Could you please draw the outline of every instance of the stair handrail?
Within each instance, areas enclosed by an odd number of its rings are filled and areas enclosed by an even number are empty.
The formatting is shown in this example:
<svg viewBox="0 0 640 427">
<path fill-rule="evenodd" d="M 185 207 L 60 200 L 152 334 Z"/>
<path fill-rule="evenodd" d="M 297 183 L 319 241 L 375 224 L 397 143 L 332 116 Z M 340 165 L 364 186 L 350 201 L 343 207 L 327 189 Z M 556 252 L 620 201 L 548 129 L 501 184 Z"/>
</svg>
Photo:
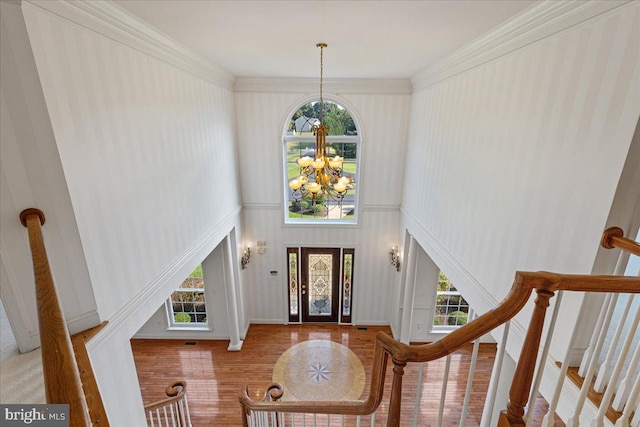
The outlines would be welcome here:
<svg viewBox="0 0 640 427">
<path fill-rule="evenodd" d="M 165 389 L 166 398 L 150 403 L 144 406 L 145 415 L 149 417 L 148 420 L 154 427 L 153 416 L 156 415 L 158 425 L 172 425 L 178 427 L 191 427 L 191 422 L 186 394 L 187 390 L 187 384 L 186 380 L 176 380 L 171 382 L 169 386 Z M 167 414 L 167 407 L 171 410 Z M 175 404 L 175 412 L 173 410 Z"/>
<path fill-rule="evenodd" d="M 175 403 L 183 399 L 186 393 L 187 389 L 187 382 L 184 380 L 177 380 L 172 382 L 165 390 L 167 397 L 157 401 L 148 404 L 144 406 L 145 412 L 159 408 L 170 404 Z"/>
<path fill-rule="evenodd" d="M 513 380 L 507 410 L 501 414 L 499 426 L 515 426 L 524 425 L 523 417 L 533 376 L 546 311 L 550 299 L 556 291 L 640 293 L 640 278 L 620 276 L 570 275 L 547 272 L 516 272 L 514 283 L 509 293 L 498 306 L 435 342 L 421 345 L 403 344 L 382 331 L 377 334 L 375 343 L 371 385 L 367 399 L 363 401 L 255 401 L 251 399 L 246 384 L 239 392 L 239 400 L 243 409 L 243 423 L 247 424 L 246 417 L 252 411 L 354 415 L 368 415 L 375 412 L 383 398 L 384 380 L 389 355 L 394 365 L 387 427 L 397 427 L 400 422 L 402 378 L 407 363 L 432 361 L 444 357 L 515 317 L 527 303 L 531 294 L 535 290 L 537 294 L 535 306 Z"/>
<path fill-rule="evenodd" d="M 639 243 L 632 239 L 624 237 L 624 231 L 618 227 L 610 227 L 604 231 L 601 240 L 601 244 L 603 247 L 608 249 L 617 248 L 635 255 L 640 256 L 640 243 Z"/>
<path fill-rule="evenodd" d="M 46 402 L 50 404 L 69 404 L 70 418 L 70 426 L 91 426 L 91 421 L 72 344 L 52 275 L 42 233 L 42 226 L 45 222 L 45 216 L 43 212 L 33 207 L 20 212 L 20 221 L 27 228 L 33 265 L 41 347 Z"/>
</svg>

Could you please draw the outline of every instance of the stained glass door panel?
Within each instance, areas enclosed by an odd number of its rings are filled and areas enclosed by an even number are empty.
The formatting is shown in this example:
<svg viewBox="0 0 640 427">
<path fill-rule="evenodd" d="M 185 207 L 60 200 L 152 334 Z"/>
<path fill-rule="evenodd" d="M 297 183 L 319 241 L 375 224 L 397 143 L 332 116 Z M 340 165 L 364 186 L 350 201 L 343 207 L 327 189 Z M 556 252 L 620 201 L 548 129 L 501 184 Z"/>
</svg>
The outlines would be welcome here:
<svg viewBox="0 0 640 427">
<path fill-rule="evenodd" d="M 340 283 L 339 271 L 340 255 L 339 249 L 317 248 L 302 248 L 301 282 L 302 310 L 303 322 L 338 322 Z"/>
</svg>

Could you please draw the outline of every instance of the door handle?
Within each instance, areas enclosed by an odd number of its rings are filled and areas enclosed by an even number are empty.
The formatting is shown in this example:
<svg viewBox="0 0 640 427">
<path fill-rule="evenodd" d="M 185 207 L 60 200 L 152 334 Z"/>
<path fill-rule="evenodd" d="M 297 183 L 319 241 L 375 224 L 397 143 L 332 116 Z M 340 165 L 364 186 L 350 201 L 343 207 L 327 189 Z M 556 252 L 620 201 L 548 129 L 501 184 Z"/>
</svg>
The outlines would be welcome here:
<svg viewBox="0 0 640 427">
<path fill-rule="evenodd" d="M 303 283 L 301 286 L 302 290 L 302 295 L 305 295 L 306 293 L 306 284 Z"/>
</svg>

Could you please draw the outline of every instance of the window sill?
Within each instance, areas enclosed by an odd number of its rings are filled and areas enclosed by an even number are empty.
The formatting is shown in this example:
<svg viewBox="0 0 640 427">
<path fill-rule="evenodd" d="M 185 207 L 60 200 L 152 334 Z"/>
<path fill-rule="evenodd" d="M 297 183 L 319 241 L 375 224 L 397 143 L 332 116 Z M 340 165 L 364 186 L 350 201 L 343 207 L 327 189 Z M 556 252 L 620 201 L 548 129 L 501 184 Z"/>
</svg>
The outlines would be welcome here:
<svg viewBox="0 0 640 427">
<path fill-rule="evenodd" d="M 434 326 L 430 332 L 430 333 L 435 334 L 440 334 L 445 335 L 458 329 L 464 325 L 459 325 L 461 326 Z"/>
<path fill-rule="evenodd" d="M 209 332 L 213 330 L 209 325 L 197 326 L 190 325 L 188 326 L 177 326 L 173 325 L 175 326 L 170 326 L 165 329 L 168 331 L 196 331 Z"/>
<path fill-rule="evenodd" d="M 308 220 L 302 219 L 298 220 L 294 219 L 285 219 L 284 224 L 285 227 L 303 227 L 308 228 L 317 227 L 356 228 L 360 227 L 356 220 L 340 220 L 342 221 L 321 219 L 315 220 Z"/>
</svg>

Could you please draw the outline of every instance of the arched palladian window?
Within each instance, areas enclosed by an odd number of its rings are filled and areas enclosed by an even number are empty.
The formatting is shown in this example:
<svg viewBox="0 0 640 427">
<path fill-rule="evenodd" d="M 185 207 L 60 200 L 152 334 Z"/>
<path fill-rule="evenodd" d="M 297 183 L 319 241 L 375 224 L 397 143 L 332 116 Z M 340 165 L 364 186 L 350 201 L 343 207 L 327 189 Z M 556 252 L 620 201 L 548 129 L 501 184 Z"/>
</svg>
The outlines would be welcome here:
<svg viewBox="0 0 640 427">
<path fill-rule="evenodd" d="M 321 115 L 321 102 L 316 100 L 303 105 L 289 118 L 284 137 L 285 175 L 285 223 L 315 223 L 320 222 L 355 223 L 357 218 L 357 198 L 360 135 L 351 113 L 339 103 L 324 101 L 324 110 Z M 316 136 L 317 128 L 322 124 L 329 126 L 325 138 L 325 148 L 319 146 Z M 319 162 L 325 164 L 324 169 L 318 170 Z"/>
</svg>

